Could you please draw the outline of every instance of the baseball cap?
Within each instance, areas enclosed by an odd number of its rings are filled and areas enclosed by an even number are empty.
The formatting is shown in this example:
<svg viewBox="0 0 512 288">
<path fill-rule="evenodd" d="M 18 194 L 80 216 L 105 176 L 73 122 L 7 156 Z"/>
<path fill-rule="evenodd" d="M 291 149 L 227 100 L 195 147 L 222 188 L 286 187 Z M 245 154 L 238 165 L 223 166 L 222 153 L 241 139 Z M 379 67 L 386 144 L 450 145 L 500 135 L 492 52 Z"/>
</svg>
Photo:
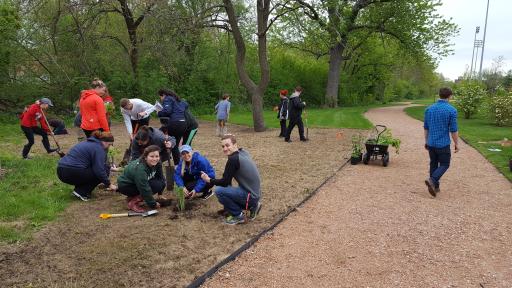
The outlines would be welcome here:
<svg viewBox="0 0 512 288">
<path fill-rule="evenodd" d="M 191 153 L 192 151 L 192 147 L 188 145 L 182 145 L 179 149 L 180 154 L 184 152 L 186 152 Z"/>
<path fill-rule="evenodd" d="M 52 102 L 49 98 L 43 98 L 38 101 L 42 104 L 48 104 L 50 106 L 54 106 Z"/>
</svg>

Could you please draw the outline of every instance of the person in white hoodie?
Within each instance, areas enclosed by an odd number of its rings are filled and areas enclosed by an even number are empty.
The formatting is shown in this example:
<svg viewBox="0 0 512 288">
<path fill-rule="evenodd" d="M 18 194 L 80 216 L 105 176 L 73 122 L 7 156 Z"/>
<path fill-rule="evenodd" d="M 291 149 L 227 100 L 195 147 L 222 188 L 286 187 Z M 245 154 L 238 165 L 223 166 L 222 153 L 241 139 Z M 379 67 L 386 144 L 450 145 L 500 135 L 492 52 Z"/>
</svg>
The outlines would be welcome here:
<svg viewBox="0 0 512 288">
<path fill-rule="evenodd" d="M 149 126 L 150 115 L 155 109 L 154 105 L 137 98 L 128 99 L 123 97 L 120 101 L 121 113 L 124 119 L 125 124 L 127 131 L 130 136 L 130 140 L 133 140 L 134 135 L 137 131 L 133 131 L 136 126 L 135 130 L 139 127 L 145 126 Z"/>
</svg>

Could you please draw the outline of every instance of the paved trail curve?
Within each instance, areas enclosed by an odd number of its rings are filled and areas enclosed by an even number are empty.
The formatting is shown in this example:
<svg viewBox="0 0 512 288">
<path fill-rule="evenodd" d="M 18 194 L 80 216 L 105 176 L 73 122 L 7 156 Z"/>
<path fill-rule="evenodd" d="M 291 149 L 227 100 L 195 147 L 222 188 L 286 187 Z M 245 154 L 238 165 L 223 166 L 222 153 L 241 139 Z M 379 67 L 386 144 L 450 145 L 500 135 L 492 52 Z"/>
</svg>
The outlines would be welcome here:
<svg viewBox="0 0 512 288">
<path fill-rule="evenodd" d="M 434 199 L 428 194 L 424 181 L 427 175 L 428 155 L 424 149 L 422 123 L 407 116 L 401 106 L 370 110 L 366 115 L 374 124 L 383 124 L 392 129 L 393 134 L 403 140 L 399 156 L 392 152 L 389 167 L 381 167 L 380 162 L 367 165 L 349 165 L 341 171 L 295 213 L 293 213 L 272 232 L 264 237 L 254 246 L 221 270 L 205 283 L 204 287 L 512 287 L 512 184 L 474 149 L 462 142 L 460 153 L 453 154 L 451 167 L 442 180 L 441 193 Z"/>
</svg>

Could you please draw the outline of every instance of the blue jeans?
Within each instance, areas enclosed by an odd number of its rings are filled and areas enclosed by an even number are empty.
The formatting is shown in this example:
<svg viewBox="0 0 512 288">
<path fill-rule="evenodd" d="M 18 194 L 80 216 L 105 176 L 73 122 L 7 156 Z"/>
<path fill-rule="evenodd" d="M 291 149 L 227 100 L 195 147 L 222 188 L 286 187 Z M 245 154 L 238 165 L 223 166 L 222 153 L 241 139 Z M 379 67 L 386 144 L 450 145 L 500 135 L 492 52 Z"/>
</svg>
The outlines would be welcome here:
<svg viewBox="0 0 512 288">
<path fill-rule="evenodd" d="M 443 175 L 448 169 L 450 165 L 451 153 L 450 149 L 450 145 L 441 148 L 429 147 L 428 148 L 430 160 L 430 177 L 434 183 L 436 188 L 439 188 L 439 184 L 440 180 Z"/>
<path fill-rule="evenodd" d="M 247 198 L 248 192 L 241 187 L 237 187 L 229 186 L 225 187 L 219 186 L 215 186 L 215 193 L 219 201 L 230 214 L 234 216 L 237 216 L 241 214 L 243 209 L 245 209 L 246 205 Z M 252 193 L 249 202 L 249 208 L 255 207 L 260 199 L 253 197 Z"/>
</svg>

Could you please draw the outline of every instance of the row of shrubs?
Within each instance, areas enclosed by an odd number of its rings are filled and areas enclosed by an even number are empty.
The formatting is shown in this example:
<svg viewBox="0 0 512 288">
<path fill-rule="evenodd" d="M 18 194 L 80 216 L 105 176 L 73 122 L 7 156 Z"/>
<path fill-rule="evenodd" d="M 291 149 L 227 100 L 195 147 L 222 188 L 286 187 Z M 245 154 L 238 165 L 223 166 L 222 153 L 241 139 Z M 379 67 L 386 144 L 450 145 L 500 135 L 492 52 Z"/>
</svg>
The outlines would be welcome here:
<svg viewBox="0 0 512 288">
<path fill-rule="evenodd" d="M 507 126 L 512 125 L 512 91 L 508 91 L 499 85 L 494 91 L 486 91 L 482 83 L 475 81 L 463 81 L 457 85 L 454 90 L 454 101 L 457 107 L 463 114 L 465 119 L 469 119 L 473 117 L 478 113 L 487 113 L 494 123 L 498 126 Z"/>
</svg>

